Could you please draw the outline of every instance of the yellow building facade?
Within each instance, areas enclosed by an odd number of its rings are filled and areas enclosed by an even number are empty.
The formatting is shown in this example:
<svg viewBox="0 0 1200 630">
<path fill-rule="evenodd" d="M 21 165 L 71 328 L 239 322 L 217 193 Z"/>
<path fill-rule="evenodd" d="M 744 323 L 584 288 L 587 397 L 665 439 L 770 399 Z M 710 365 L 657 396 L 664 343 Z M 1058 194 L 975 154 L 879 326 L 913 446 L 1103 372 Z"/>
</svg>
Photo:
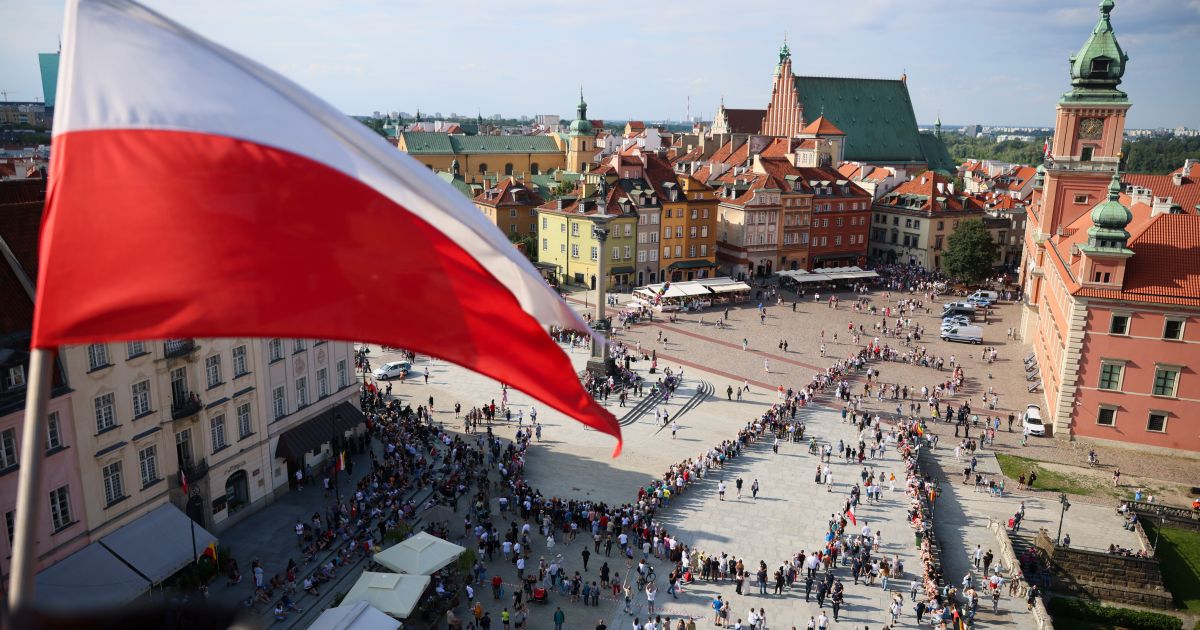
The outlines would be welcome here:
<svg viewBox="0 0 1200 630">
<path fill-rule="evenodd" d="M 485 174 L 493 177 L 535 175 L 566 167 L 565 142 L 556 135 L 536 136 L 471 136 L 434 132 L 404 132 L 397 135 L 397 147 L 433 171 L 450 171 L 456 160 L 462 176 L 467 183 L 484 183 Z"/>
</svg>

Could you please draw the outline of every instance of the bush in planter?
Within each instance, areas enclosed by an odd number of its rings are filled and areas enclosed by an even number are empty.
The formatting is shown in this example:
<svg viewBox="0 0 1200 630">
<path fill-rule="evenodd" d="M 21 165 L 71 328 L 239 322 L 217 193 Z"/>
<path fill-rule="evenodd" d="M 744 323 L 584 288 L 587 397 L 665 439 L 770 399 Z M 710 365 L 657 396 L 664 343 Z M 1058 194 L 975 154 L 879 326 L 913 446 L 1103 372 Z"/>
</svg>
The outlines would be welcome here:
<svg viewBox="0 0 1200 630">
<path fill-rule="evenodd" d="M 1122 608 L 1105 606 L 1076 599 L 1055 598 L 1046 603 L 1046 608 L 1054 616 L 1066 617 L 1084 621 L 1090 621 L 1108 624 L 1132 630 L 1182 630 L 1182 622 L 1179 618 L 1165 614 Z"/>
<path fill-rule="evenodd" d="M 385 547 L 399 543 L 406 539 L 412 527 L 401 521 L 397 526 L 387 531 L 383 537 L 383 544 Z"/>
</svg>

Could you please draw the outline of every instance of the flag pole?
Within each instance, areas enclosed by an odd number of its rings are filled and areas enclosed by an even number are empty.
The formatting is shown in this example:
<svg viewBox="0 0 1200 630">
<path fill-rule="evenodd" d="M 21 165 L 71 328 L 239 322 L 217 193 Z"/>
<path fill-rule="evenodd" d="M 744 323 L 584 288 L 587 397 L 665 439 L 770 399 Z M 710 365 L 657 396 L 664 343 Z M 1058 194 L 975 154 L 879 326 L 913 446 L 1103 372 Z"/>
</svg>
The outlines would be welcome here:
<svg viewBox="0 0 1200 630">
<path fill-rule="evenodd" d="M 41 419 L 46 417 L 54 363 L 55 349 L 36 348 L 31 350 L 30 365 L 30 378 L 28 382 L 21 454 L 15 517 L 15 531 L 9 590 L 9 608 L 14 611 L 33 604 L 34 585 L 37 553 L 35 531 L 41 495 L 39 488 L 44 456 L 46 432 Z"/>
</svg>

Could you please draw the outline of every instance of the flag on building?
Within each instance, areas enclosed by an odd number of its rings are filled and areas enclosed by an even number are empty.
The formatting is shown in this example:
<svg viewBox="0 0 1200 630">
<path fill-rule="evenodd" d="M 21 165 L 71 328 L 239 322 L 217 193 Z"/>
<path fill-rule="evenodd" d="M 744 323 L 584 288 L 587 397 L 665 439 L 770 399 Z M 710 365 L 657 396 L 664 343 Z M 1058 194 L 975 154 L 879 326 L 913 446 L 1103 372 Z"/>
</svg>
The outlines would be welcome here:
<svg viewBox="0 0 1200 630">
<path fill-rule="evenodd" d="M 570 361 L 546 331 L 549 326 L 586 331 L 587 325 L 545 282 L 529 261 L 460 193 L 369 129 L 276 73 L 130 0 L 68 0 L 52 146 L 53 156 L 41 243 L 33 348 L 100 342 L 181 337 L 284 337 L 352 340 L 399 347 L 437 356 L 509 384 L 592 428 L 621 439 L 617 420 L 585 392 Z"/>
<path fill-rule="evenodd" d="M 189 496 L 188 485 L 186 474 L 182 468 L 179 472 L 181 487 L 182 491 L 185 497 Z"/>
<path fill-rule="evenodd" d="M 346 468 L 346 454 L 344 450 L 339 452 L 339 453 L 337 458 L 335 462 L 335 470 L 338 472 L 344 471 Z"/>
</svg>

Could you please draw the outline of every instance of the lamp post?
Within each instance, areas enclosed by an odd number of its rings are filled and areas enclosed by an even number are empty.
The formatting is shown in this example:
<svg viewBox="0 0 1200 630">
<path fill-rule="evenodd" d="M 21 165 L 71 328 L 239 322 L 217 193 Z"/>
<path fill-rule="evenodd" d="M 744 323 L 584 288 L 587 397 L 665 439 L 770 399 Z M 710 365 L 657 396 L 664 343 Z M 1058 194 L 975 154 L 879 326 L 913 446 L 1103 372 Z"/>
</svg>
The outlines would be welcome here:
<svg viewBox="0 0 1200 630">
<path fill-rule="evenodd" d="M 1159 522 L 1156 528 L 1156 536 L 1152 551 L 1152 556 L 1157 557 L 1157 547 L 1161 535 L 1161 531 L 1166 522 L 1165 509 L 1161 506 L 1157 508 L 1156 513 L 1159 518 Z"/>
<path fill-rule="evenodd" d="M 1063 523 L 1065 516 L 1065 512 L 1071 507 L 1067 495 L 1064 493 L 1060 493 L 1059 500 L 1061 506 L 1060 521 L 1056 538 L 1056 544 L 1060 544 L 1061 540 Z"/>
<path fill-rule="evenodd" d="M 596 217 L 592 229 L 592 234 L 598 245 L 598 253 L 596 271 L 596 308 L 591 328 L 603 339 L 592 340 L 592 354 L 587 363 L 587 368 L 598 380 L 607 378 L 611 374 L 608 342 L 611 326 L 606 317 L 606 288 L 607 274 L 605 248 L 610 231 L 608 226 L 607 203 L 608 186 L 605 179 L 601 178 L 596 197 L 597 199 Z"/>
<path fill-rule="evenodd" d="M 331 455 L 333 459 L 333 482 L 335 490 L 335 500 L 340 508 L 340 499 L 339 470 L 340 458 L 337 449 L 337 441 L 336 429 L 340 422 L 340 414 L 334 414 L 331 418 L 331 438 L 330 442 L 331 450 Z"/>
</svg>

